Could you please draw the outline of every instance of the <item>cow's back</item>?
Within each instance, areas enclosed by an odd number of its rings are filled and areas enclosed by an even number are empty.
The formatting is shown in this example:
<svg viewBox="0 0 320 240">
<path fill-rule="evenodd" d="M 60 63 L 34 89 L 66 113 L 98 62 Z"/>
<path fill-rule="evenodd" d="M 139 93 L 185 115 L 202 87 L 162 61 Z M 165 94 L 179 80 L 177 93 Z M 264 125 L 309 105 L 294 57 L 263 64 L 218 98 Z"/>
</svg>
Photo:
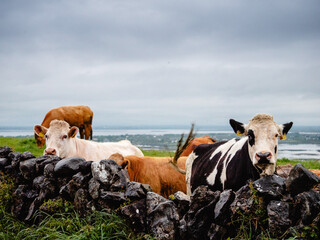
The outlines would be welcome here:
<svg viewBox="0 0 320 240">
<path fill-rule="evenodd" d="M 69 123 L 70 126 L 75 126 L 79 127 L 85 124 L 90 124 L 92 123 L 93 113 L 89 107 L 80 105 L 82 106 L 64 106 L 52 109 L 47 113 L 41 125 L 46 127 L 48 128 L 50 124 L 51 121 L 55 119 L 59 120 L 63 120 Z"/>
<path fill-rule="evenodd" d="M 184 151 L 182 152 L 180 156 L 187 156 L 196 149 L 196 147 L 202 144 L 211 144 L 216 142 L 217 141 L 208 136 L 202 136 L 204 137 L 199 137 L 192 140 Z"/>
<path fill-rule="evenodd" d="M 134 181 L 150 185 L 153 191 L 165 197 L 167 197 L 172 194 L 178 191 L 186 192 L 185 176 L 174 169 L 169 163 L 170 157 L 146 157 L 128 156 L 123 158 L 128 162 L 128 173 L 131 181 Z M 184 169 L 186 157 L 178 159 L 178 166 Z"/>
<path fill-rule="evenodd" d="M 212 172 L 216 165 L 219 164 L 219 158 L 210 159 L 211 155 L 213 154 L 216 149 L 225 143 L 225 141 L 221 142 L 220 142 L 213 144 L 202 144 L 197 147 L 196 148 L 193 152 L 193 156 L 195 157 L 191 164 L 192 164 L 191 170 L 190 183 L 192 187 L 192 192 L 197 186 L 204 185 L 208 185 L 207 179 L 208 175 L 208 173 Z M 221 155 L 222 154 L 218 155 L 220 157 Z"/>
<path fill-rule="evenodd" d="M 89 160 L 94 161 L 98 161 L 109 158 L 112 154 L 119 153 L 123 156 L 133 155 L 138 156 L 144 156 L 141 150 L 137 147 L 131 144 L 131 142 L 127 140 L 123 140 L 118 142 L 102 142 L 104 143 L 98 142 L 90 141 L 82 139 L 74 138 L 71 147 L 72 151 L 68 157 L 79 156 L 84 158 L 89 161 Z"/>
</svg>

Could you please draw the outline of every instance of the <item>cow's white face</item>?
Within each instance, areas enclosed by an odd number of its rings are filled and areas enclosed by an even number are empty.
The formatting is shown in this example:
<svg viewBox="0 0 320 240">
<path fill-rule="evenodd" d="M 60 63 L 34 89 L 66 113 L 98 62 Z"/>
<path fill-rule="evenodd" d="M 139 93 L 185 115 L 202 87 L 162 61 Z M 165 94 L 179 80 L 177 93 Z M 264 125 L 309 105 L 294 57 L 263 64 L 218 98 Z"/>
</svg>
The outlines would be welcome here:
<svg viewBox="0 0 320 240">
<path fill-rule="evenodd" d="M 276 124 L 273 120 L 272 116 L 265 114 L 258 114 L 247 124 L 243 124 L 232 119 L 231 118 L 230 123 L 237 135 L 243 135 L 248 137 L 248 149 L 250 158 L 254 166 L 258 168 L 262 171 L 262 175 L 270 175 L 275 172 L 278 150 L 278 138 L 285 139 L 287 133 L 290 129 L 293 123 L 291 122 L 286 124 L 280 125 Z"/>
<path fill-rule="evenodd" d="M 63 158 L 67 157 L 70 153 L 73 146 L 72 141 L 72 137 L 73 139 L 80 130 L 76 127 L 70 127 L 68 123 L 64 121 L 58 120 L 52 120 L 48 129 L 40 125 L 36 125 L 34 128 L 35 133 L 40 137 L 44 137 L 46 141 L 46 148 L 44 151 L 44 155 L 55 155 L 59 157 Z"/>
</svg>

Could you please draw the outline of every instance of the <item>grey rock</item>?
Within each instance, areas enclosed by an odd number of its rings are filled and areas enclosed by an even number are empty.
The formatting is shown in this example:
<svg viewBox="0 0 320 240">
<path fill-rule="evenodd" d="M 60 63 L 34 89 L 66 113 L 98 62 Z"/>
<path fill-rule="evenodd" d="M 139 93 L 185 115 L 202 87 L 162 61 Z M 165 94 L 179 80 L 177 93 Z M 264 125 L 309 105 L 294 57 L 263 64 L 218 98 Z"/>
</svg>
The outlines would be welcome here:
<svg viewBox="0 0 320 240">
<path fill-rule="evenodd" d="M 149 229 L 154 235 L 156 239 L 175 239 L 176 233 L 175 229 L 178 226 L 179 216 L 178 212 L 173 202 L 157 194 L 152 192 L 148 192 L 146 200 L 147 210 L 147 222 Z"/>
<path fill-rule="evenodd" d="M 48 179 L 46 177 L 41 185 L 41 187 L 39 195 L 39 200 L 42 201 L 48 200 L 48 199 L 56 197 L 58 195 L 57 191 L 57 187 L 56 182 L 52 179 Z"/>
<path fill-rule="evenodd" d="M 32 158 L 36 158 L 35 157 L 30 151 L 25 151 L 27 152 L 23 152 L 21 156 L 22 158 L 22 160 L 27 160 Z"/>
<path fill-rule="evenodd" d="M 53 166 L 56 166 L 54 165 L 62 159 L 56 156 L 48 155 L 43 155 L 45 156 L 41 156 L 37 158 L 36 159 L 36 172 L 41 175 L 43 174 L 44 169 L 47 164 L 53 164 Z"/>
<path fill-rule="evenodd" d="M 9 154 L 13 151 L 12 150 L 11 148 L 7 146 L 2 146 L 4 147 L 0 147 L 0 158 L 8 158 Z"/>
<path fill-rule="evenodd" d="M 88 187 L 88 183 L 90 179 L 92 176 L 91 177 L 91 172 L 85 174 L 81 172 L 79 172 L 73 176 L 72 179 L 74 182 L 76 187 L 79 188 L 87 189 Z"/>
<path fill-rule="evenodd" d="M 116 192 L 106 191 L 102 189 L 99 194 L 99 199 L 98 201 L 101 207 L 103 208 L 110 209 L 114 209 L 119 208 L 121 204 L 125 203 L 127 200 L 125 197 L 124 192 Z"/>
<path fill-rule="evenodd" d="M 91 173 L 91 165 L 93 161 L 87 161 L 83 164 L 81 164 L 80 169 L 81 173 L 83 173 L 85 175 L 89 173 Z"/>
<path fill-rule="evenodd" d="M 10 159 L 6 158 L 0 158 L 0 169 L 4 169 L 4 167 L 8 166 L 10 163 L 11 165 L 11 163 Z"/>
<path fill-rule="evenodd" d="M 312 187 L 320 183 L 320 178 L 315 174 L 311 172 L 302 165 L 303 164 L 297 163 L 291 171 L 288 178 L 287 177 L 286 182 L 287 190 L 294 196 L 302 192 L 310 190 Z"/>
<path fill-rule="evenodd" d="M 206 239 L 208 238 L 207 234 L 212 223 L 214 219 L 214 210 L 217 203 L 220 197 L 221 192 L 219 191 L 214 192 L 210 190 L 207 186 L 200 186 L 196 188 L 191 197 L 191 202 L 189 210 L 185 216 L 185 220 L 187 224 L 187 236 L 191 239 Z"/>
<path fill-rule="evenodd" d="M 55 164 L 53 163 L 49 163 L 45 165 L 43 171 L 43 175 L 47 178 L 54 178 L 55 174 L 54 168 L 55 170 Z"/>
<path fill-rule="evenodd" d="M 211 240 L 218 240 L 225 239 L 224 235 L 225 236 L 227 232 L 227 229 L 219 225 L 212 223 L 209 230 L 208 235 L 208 239 Z"/>
<path fill-rule="evenodd" d="M 45 176 L 39 176 L 33 179 L 33 183 L 32 185 L 34 189 L 39 190 L 42 188 L 42 184 L 43 184 L 45 180 Z"/>
<path fill-rule="evenodd" d="M 15 191 L 13 196 L 13 200 L 12 213 L 20 219 L 25 219 L 28 213 L 28 210 L 30 206 L 33 201 L 38 195 L 37 191 L 31 189 L 26 185 L 19 185 Z"/>
<path fill-rule="evenodd" d="M 32 158 L 32 159 L 25 160 L 20 162 L 20 168 L 19 166 L 20 171 L 25 179 L 30 180 L 35 178 L 36 176 L 36 158 Z"/>
<path fill-rule="evenodd" d="M 78 189 L 88 189 L 88 182 L 91 176 L 91 174 L 90 173 L 85 175 L 82 174 L 84 173 L 79 172 L 78 173 L 74 175 L 70 181 L 65 185 L 62 186 L 59 191 L 60 196 L 65 199 L 69 201 L 73 201 L 75 197 L 75 195 Z M 48 166 L 47 164 L 46 167 Z"/>
<path fill-rule="evenodd" d="M 88 189 L 90 196 L 94 199 L 95 199 L 99 198 L 99 194 L 100 184 L 98 181 L 93 178 L 92 177 L 89 181 L 88 185 Z"/>
<path fill-rule="evenodd" d="M 22 161 L 23 160 L 22 155 L 22 153 L 16 152 L 11 152 L 11 154 L 10 152 L 8 156 L 11 160 L 11 166 L 14 168 L 19 168 L 19 164 L 21 160 Z"/>
<path fill-rule="evenodd" d="M 80 188 L 77 188 L 75 183 L 74 180 L 71 179 L 68 183 L 60 188 L 59 193 L 62 198 L 68 201 L 73 201 L 75 197 L 76 191 Z"/>
<path fill-rule="evenodd" d="M 130 180 L 127 177 L 125 173 L 122 169 L 115 161 L 110 159 L 105 159 L 107 160 L 102 160 L 98 162 L 93 162 L 91 165 L 91 169 L 93 178 L 98 181 L 103 185 L 103 189 L 113 191 L 118 191 L 123 190 L 125 189 L 127 184 Z"/>
<path fill-rule="evenodd" d="M 132 200 L 138 200 L 146 197 L 147 192 L 151 191 L 150 190 L 150 187 L 146 187 L 150 185 L 142 184 L 137 182 L 131 181 L 133 182 L 129 182 L 126 189 L 125 196 L 126 197 Z"/>
<path fill-rule="evenodd" d="M 294 201 L 296 203 L 296 207 L 294 208 L 296 215 L 296 217 L 300 215 L 300 217 L 302 224 L 306 226 L 307 225 L 311 224 L 314 219 L 320 212 L 320 193 L 313 190 L 309 190 L 311 191 L 301 193 L 295 196 Z M 297 213 L 298 210 L 298 215 Z"/>
<path fill-rule="evenodd" d="M 188 229 L 186 219 L 186 215 L 184 215 L 182 219 L 179 221 L 178 225 L 177 230 L 179 234 L 178 237 L 179 235 L 178 239 L 189 239 L 188 234 Z"/>
<path fill-rule="evenodd" d="M 62 177 L 67 176 L 72 176 L 78 172 L 79 172 L 82 167 L 81 165 L 85 164 L 85 159 L 80 157 L 69 157 L 71 158 L 66 158 L 56 163 L 54 170 L 56 176 Z"/>
<path fill-rule="evenodd" d="M 214 200 L 218 200 L 217 197 L 219 198 L 220 193 L 219 191 L 215 192 L 211 191 L 208 187 L 209 186 L 198 186 L 200 187 L 196 188 L 191 197 L 191 203 L 189 212 L 191 211 L 195 212 L 200 209 L 207 205 Z"/>
<path fill-rule="evenodd" d="M 189 209 L 189 206 L 191 202 L 190 196 L 189 196 L 184 193 L 180 191 L 179 191 L 174 194 L 174 198 L 173 201 L 175 204 L 179 213 L 180 219 L 186 214 Z"/>
<path fill-rule="evenodd" d="M 234 214 L 238 211 L 245 212 L 249 212 L 252 208 L 254 204 L 254 201 L 252 196 L 252 192 L 248 184 L 239 189 L 236 193 L 235 195 L 235 199 L 232 204 L 231 202 L 230 208 L 232 212 L 232 214 Z"/>
<path fill-rule="evenodd" d="M 147 230 L 146 219 L 146 199 L 142 199 L 140 200 L 135 202 L 131 204 L 124 206 L 121 210 L 121 214 L 126 217 L 127 221 L 127 222 L 134 231 L 139 232 L 144 232 Z"/>
<path fill-rule="evenodd" d="M 25 219 L 23 220 L 27 221 L 31 221 L 32 219 L 32 218 L 37 210 L 39 210 L 40 207 L 43 203 L 43 199 L 42 199 L 38 197 L 36 198 L 35 198 L 33 202 L 31 204 L 28 210 L 28 213 Z"/>
<path fill-rule="evenodd" d="M 85 216 L 89 213 L 91 209 L 88 209 L 88 204 L 91 199 L 90 199 L 88 191 L 84 189 L 78 189 L 75 194 L 74 200 L 74 204 L 75 208 L 79 214 L 81 216 Z"/>
<path fill-rule="evenodd" d="M 289 208 L 289 203 L 280 201 L 275 201 L 273 200 L 268 204 L 267 209 L 268 216 L 269 232 L 273 234 L 272 235 L 276 236 L 280 236 L 289 228 L 291 224 Z"/>
<path fill-rule="evenodd" d="M 285 179 L 277 175 L 273 174 L 274 175 L 268 175 L 261 178 L 253 182 L 253 187 L 257 190 L 259 194 L 269 199 L 280 199 L 284 194 L 286 189 L 285 180 Z"/>
<path fill-rule="evenodd" d="M 215 222 L 221 225 L 223 225 L 231 218 L 231 214 L 230 205 L 234 200 L 235 198 L 235 194 L 231 189 L 223 191 L 220 195 L 220 197 L 214 209 L 214 216 Z"/>
</svg>

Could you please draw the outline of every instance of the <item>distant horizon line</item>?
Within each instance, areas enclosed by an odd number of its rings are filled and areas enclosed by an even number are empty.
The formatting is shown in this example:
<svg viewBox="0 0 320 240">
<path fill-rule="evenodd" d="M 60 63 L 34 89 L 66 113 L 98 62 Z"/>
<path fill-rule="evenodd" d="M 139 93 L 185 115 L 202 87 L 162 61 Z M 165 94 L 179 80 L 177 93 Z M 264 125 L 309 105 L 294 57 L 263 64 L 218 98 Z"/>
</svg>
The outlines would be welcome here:
<svg viewBox="0 0 320 240">
<path fill-rule="evenodd" d="M 95 125 L 94 124 L 93 129 L 158 129 L 156 128 L 165 129 L 190 129 L 191 127 L 191 123 L 190 125 L 182 124 L 181 125 L 177 124 L 156 124 L 152 125 L 144 124 L 146 125 L 138 124 L 136 125 Z M 232 129 L 230 125 L 195 125 L 195 129 L 215 128 L 222 129 Z M 33 128 L 33 124 L 32 126 L 24 125 L 9 125 L 11 126 L 0 125 L 0 129 L 22 129 Z M 319 128 L 320 131 L 320 125 L 293 125 L 293 128 Z"/>
</svg>

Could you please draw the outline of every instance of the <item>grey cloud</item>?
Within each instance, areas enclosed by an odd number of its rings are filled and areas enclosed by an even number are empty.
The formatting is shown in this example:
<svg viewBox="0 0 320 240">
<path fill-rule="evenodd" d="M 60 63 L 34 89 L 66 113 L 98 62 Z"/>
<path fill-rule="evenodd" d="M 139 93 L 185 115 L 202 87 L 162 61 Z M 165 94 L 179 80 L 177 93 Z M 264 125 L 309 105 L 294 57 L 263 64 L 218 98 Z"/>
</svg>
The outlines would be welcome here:
<svg viewBox="0 0 320 240">
<path fill-rule="evenodd" d="M 320 10 L 318 1 L 303 2 L 299 1 L 243 1 L 239 2 L 213 1 L 57 1 L 4 1 L 0 11 L 0 110 L 6 113 L 0 120 L 0 125 L 32 125 L 41 121 L 45 113 L 52 108 L 63 105 L 89 105 L 95 112 L 94 122 L 99 125 L 170 124 L 188 124 L 193 121 L 200 124 L 226 124 L 230 116 L 245 122 L 258 112 L 269 112 L 277 119 L 286 121 L 287 117 L 299 124 L 319 125 L 320 116 L 319 106 L 320 42 Z"/>
</svg>

